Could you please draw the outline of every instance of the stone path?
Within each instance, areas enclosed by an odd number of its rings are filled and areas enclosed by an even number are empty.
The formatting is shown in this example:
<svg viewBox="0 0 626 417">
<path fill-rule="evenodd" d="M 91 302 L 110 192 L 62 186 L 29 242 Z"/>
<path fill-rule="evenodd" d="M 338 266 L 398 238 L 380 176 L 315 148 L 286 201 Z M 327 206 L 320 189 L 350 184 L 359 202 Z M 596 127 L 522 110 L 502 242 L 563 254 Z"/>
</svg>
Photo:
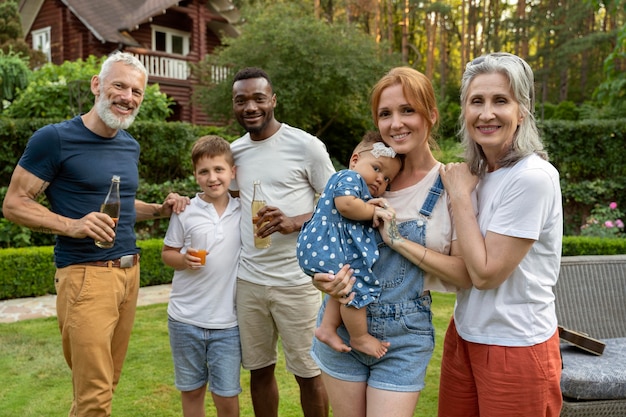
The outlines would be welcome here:
<svg viewBox="0 0 626 417">
<path fill-rule="evenodd" d="M 56 316 L 56 295 L 46 295 L 46 296 L 17 299 L 5 300 L 0 301 L 0 323 L 9 323 L 24 320 Z M 171 289 L 171 284 L 166 284 L 139 288 L 138 306 L 141 306 L 168 302 Z"/>
</svg>

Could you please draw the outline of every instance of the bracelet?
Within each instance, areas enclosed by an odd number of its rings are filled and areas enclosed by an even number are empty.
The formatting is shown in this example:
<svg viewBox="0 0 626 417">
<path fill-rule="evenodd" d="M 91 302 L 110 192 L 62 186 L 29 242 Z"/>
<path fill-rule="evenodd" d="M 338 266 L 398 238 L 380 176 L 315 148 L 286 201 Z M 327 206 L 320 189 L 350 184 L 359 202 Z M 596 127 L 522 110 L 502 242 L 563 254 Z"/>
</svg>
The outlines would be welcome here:
<svg viewBox="0 0 626 417">
<path fill-rule="evenodd" d="M 424 247 L 424 253 L 421 259 L 417 265 L 419 267 L 421 265 L 425 258 L 426 257 L 427 249 L 428 248 Z"/>
</svg>

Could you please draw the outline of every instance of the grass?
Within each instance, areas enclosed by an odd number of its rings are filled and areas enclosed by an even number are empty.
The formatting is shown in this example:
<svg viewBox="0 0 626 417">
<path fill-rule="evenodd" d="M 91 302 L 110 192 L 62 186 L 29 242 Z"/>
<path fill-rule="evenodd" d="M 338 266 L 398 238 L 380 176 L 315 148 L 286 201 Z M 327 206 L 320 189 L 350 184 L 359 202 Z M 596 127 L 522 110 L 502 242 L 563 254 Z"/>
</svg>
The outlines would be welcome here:
<svg viewBox="0 0 626 417">
<path fill-rule="evenodd" d="M 66 417 L 71 399 L 70 373 L 63 359 L 56 318 L 47 318 L 0 325 L 0 374 L 2 378 L 0 393 L 0 417 Z M 117 417 L 164 417 L 181 415 L 180 395 L 173 385 L 173 368 L 168 341 L 166 303 L 143 307 L 139 307 L 128 354 L 121 380 L 113 401 L 113 414 Z M 436 416 L 439 373 L 443 336 L 453 309 L 454 294 L 434 294 L 433 295 L 433 309 L 436 332 L 436 348 L 427 373 L 426 386 L 420 397 L 415 416 L 428 417 Z M 297 385 L 292 375 L 285 371 L 284 363 L 278 363 L 277 376 L 281 396 L 279 415 L 283 417 L 301 416 Z M 241 417 L 254 417 L 248 390 L 249 379 L 248 372 L 242 371 L 242 392 L 240 399 Z M 207 417 L 216 416 L 215 410 L 207 394 Z"/>
</svg>

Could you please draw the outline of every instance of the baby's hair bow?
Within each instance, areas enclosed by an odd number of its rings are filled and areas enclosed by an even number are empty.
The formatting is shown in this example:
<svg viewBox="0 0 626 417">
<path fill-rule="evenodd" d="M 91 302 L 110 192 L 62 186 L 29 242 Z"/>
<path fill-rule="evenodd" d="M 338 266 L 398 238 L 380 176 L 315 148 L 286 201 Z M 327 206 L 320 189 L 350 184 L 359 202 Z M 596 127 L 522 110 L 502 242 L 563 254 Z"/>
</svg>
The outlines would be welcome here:
<svg viewBox="0 0 626 417">
<path fill-rule="evenodd" d="M 382 142 L 377 142 L 373 144 L 373 149 L 372 147 L 371 154 L 376 158 L 378 158 L 382 156 L 387 157 L 393 158 L 396 156 L 396 152 L 390 147 L 385 146 Z"/>
</svg>

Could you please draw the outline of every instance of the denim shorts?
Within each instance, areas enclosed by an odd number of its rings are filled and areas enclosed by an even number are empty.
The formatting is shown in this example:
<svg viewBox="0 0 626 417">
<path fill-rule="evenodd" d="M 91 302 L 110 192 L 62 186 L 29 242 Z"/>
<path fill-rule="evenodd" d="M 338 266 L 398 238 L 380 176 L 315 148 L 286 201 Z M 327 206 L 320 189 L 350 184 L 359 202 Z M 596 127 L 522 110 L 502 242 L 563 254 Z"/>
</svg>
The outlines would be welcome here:
<svg viewBox="0 0 626 417">
<path fill-rule="evenodd" d="M 223 397 L 230 397 L 238 395 L 242 390 L 240 384 L 241 352 L 238 327 L 223 329 L 205 329 L 192 325 L 180 322 L 168 317 L 168 328 L 175 373 L 175 387 L 181 391 L 191 391 L 208 384 L 210 392 Z"/>
<path fill-rule="evenodd" d="M 338 352 L 318 340 L 314 339 L 311 355 L 323 372 L 336 379 L 351 382 L 366 382 L 368 386 L 382 390 L 401 392 L 418 392 L 423 389 L 426 370 L 434 348 L 434 329 L 432 325 L 430 306 L 431 296 L 427 294 L 417 299 L 406 301 L 399 304 L 369 304 L 368 309 L 368 327 L 370 334 L 377 338 L 391 343 L 388 351 L 380 360 L 354 350 L 347 352 Z M 337 331 L 347 345 L 349 337 L 343 324 Z M 322 318 L 326 303 L 320 311 L 318 322 Z"/>
</svg>

